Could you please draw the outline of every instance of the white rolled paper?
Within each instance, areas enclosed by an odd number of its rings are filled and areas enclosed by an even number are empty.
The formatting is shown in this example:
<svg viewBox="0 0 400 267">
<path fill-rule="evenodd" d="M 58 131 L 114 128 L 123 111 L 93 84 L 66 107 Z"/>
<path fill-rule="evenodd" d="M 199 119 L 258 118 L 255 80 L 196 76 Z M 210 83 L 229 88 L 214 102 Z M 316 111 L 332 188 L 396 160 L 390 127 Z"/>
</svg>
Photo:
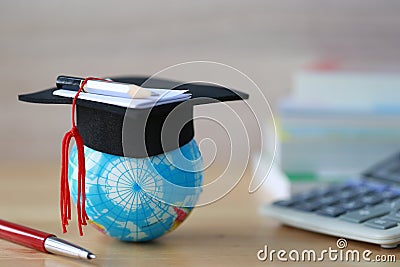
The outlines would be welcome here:
<svg viewBox="0 0 400 267">
<path fill-rule="evenodd" d="M 147 98 L 153 95 L 151 91 L 141 87 L 133 84 L 129 84 L 112 82 L 99 81 L 93 80 L 88 80 L 83 90 L 88 93 L 97 94 L 108 96 L 120 97 L 127 98 Z"/>
</svg>

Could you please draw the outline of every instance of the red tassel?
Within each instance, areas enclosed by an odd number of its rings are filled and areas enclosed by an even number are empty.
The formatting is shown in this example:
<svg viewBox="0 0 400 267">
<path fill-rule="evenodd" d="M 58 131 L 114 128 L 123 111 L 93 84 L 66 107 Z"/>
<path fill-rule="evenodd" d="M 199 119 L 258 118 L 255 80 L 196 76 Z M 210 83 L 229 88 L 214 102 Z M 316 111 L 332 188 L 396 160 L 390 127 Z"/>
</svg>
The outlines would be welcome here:
<svg viewBox="0 0 400 267">
<path fill-rule="evenodd" d="M 78 156 L 78 189 L 77 204 L 78 227 L 80 235 L 83 235 L 82 225 L 87 225 L 87 220 L 89 219 L 86 213 L 85 206 L 86 197 L 85 188 L 85 173 L 86 175 L 84 152 L 84 144 L 81 136 L 75 123 L 75 112 L 76 102 L 87 81 L 92 80 L 100 80 L 107 81 L 103 79 L 91 77 L 89 77 L 82 82 L 79 89 L 74 98 L 72 104 L 72 129 L 66 133 L 62 141 L 62 151 L 61 174 L 60 201 L 60 206 L 61 220 L 63 233 L 67 232 L 67 227 L 66 227 L 71 219 L 71 206 L 70 193 L 68 179 L 68 175 L 69 145 L 72 138 L 75 139 Z"/>
</svg>

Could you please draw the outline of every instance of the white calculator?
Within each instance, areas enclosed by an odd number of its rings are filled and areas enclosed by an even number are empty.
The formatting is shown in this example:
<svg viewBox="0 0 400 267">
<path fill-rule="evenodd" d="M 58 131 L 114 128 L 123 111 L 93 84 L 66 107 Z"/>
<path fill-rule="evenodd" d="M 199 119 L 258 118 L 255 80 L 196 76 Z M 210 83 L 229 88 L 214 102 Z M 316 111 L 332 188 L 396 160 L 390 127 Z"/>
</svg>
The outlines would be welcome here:
<svg viewBox="0 0 400 267">
<path fill-rule="evenodd" d="M 277 219 L 284 224 L 307 230 L 340 237 L 377 244 L 384 248 L 396 248 L 400 243 L 400 154 L 396 154 L 370 168 L 361 175 L 360 179 L 347 181 L 321 188 L 317 188 L 294 195 L 290 198 L 277 201 L 261 208 L 266 215 Z"/>
</svg>

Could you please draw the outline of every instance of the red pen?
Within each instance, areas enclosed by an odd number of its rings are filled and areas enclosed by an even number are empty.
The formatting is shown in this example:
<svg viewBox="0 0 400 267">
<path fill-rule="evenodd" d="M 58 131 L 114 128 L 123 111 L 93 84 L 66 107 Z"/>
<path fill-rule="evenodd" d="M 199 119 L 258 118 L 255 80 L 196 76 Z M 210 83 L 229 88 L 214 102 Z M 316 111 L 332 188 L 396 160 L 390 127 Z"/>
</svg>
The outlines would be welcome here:
<svg viewBox="0 0 400 267">
<path fill-rule="evenodd" d="M 44 252 L 49 253 L 71 257 L 79 258 L 84 259 L 95 259 L 96 257 L 94 254 L 87 250 L 64 240 L 56 237 L 55 235 L 44 232 L 20 225 L 6 221 L 0 219 L 0 238 L 28 247 Z"/>
</svg>

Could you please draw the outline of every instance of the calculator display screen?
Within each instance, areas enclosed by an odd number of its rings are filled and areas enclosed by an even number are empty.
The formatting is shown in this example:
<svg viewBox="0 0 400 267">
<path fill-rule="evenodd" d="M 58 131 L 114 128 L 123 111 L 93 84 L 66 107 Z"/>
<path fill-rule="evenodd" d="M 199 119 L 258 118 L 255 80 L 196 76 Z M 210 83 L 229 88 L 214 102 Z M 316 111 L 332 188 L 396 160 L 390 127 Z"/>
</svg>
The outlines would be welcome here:
<svg viewBox="0 0 400 267">
<path fill-rule="evenodd" d="M 370 168 L 365 172 L 363 173 L 363 177 L 371 179 L 378 179 L 381 181 L 386 181 L 391 183 L 395 182 L 396 183 L 400 183 L 400 154 L 396 154 L 396 155 L 389 158 L 377 164 Z"/>
</svg>

